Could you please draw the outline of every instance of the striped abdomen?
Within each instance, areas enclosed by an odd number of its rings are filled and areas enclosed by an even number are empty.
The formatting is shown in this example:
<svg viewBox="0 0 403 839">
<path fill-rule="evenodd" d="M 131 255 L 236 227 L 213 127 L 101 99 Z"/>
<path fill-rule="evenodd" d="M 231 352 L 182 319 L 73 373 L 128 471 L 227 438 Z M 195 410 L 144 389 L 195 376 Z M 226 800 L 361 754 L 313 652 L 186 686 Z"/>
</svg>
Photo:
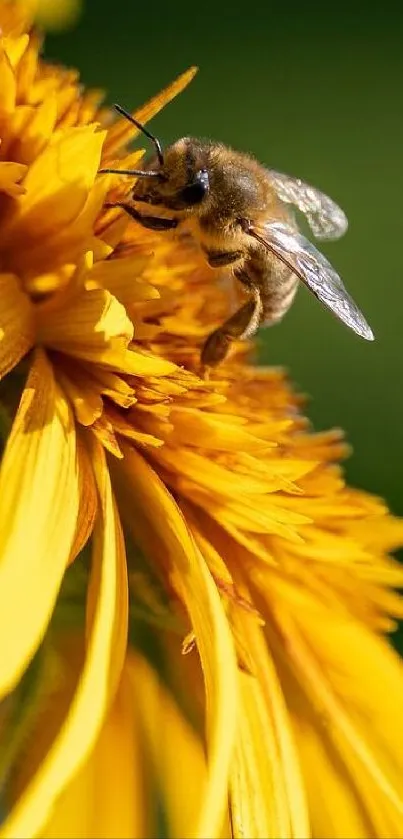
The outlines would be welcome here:
<svg viewBox="0 0 403 839">
<path fill-rule="evenodd" d="M 249 276 L 253 277 L 253 281 L 260 289 L 262 308 L 261 324 L 266 325 L 277 322 L 286 314 L 294 299 L 298 285 L 298 277 L 285 265 L 266 252 L 252 255 L 246 262 L 245 267 Z"/>
</svg>

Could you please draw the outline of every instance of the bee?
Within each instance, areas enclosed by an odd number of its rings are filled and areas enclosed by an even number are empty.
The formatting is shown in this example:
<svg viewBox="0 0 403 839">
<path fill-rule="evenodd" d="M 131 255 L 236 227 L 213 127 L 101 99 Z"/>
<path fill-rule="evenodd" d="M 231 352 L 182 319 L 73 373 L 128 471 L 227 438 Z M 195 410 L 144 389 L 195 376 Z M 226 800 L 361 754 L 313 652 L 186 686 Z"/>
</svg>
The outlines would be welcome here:
<svg viewBox="0 0 403 839">
<path fill-rule="evenodd" d="M 209 265 L 217 270 L 229 265 L 232 274 L 246 291 L 246 301 L 226 320 L 207 337 L 201 352 L 202 366 L 214 366 L 225 358 L 233 341 L 250 337 L 261 326 L 271 325 L 281 320 L 292 304 L 300 281 L 338 318 L 365 340 L 375 340 L 372 330 L 330 263 L 298 229 L 291 206 L 303 212 L 315 238 L 323 240 L 339 239 L 346 231 L 348 224 L 345 214 L 328 196 L 301 180 L 264 167 L 251 156 L 231 149 L 220 143 L 188 137 L 181 138 L 163 150 L 160 141 L 120 105 L 115 105 L 116 110 L 136 126 L 153 144 L 155 153 L 143 170 L 102 169 L 101 172 L 123 174 L 137 179 L 131 193 L 132 203 L 120 202 L 106 206 L 121 208 L 145 228 L 157 231 L 187 229 L 201 248 Z M 137 204 L 147 205 L 147 212 L 139 211 Z"/>
</svg>

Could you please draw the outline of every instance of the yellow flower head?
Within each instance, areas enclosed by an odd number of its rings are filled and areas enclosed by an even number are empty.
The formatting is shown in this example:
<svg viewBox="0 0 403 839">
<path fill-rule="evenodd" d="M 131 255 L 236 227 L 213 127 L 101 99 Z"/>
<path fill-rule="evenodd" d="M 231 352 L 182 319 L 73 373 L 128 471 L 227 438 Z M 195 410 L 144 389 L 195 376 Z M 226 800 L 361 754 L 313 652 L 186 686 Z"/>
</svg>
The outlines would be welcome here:
<svg viewBox="0 0 403 839">
<path fill-rule="evenodd" d="M 403 826 L 402 666 L 383 636 L 403 610 L 394 588 L 403 584 L 403 572 L 387 553 L 403 541 L 403 524 L 390 516 L 381 500 L 346 486 L 337 461 L 346 451 L 338 432 L 313 434 L 299 411 L 300 402 L 281 371 L 254 367 L 249 361 L 250 345 L 236 344 L 233 354 L 206 379 L 200 376 L 200 348 L 207 335 L 226 317 L 231 302 L 188 238 L 147 231 L 105 204 L 122 200 L 131 184 L 123 177 L 97 174 L 100 167 L 136 168 L 144 152 L 127 150 L 133 127 L 101 107 L 99 92 L 81 90 L 76 72 L 48 64 L 39 59 L 40 38 L 31 27 L 31 4 L 0 1 L 0 373 L 1 427 L 10 429 L 0 469 L 0 759 L 4 820 L 0 836 L 108 836 L 399 837 Z M 135 113 L 145 123 L 190 82 L 193 68 Z"/>
</svg>

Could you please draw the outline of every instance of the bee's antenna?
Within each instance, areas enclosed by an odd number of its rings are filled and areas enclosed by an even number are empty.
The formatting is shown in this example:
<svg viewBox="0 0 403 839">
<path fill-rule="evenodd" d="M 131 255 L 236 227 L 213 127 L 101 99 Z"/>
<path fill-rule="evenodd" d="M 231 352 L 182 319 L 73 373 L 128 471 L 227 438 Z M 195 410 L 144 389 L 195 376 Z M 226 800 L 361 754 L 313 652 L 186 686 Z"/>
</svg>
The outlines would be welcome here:
<svg viewBox="0 0 403 839">
<path fill-rule="evenodd" d="M 120 169 L 108 168 L 98 169 L 98 174 L 113 174 L 126 175 L 136 177 L 152 177 L 157 178 L 160 180 L 165 180 L 165 176 L 157 170 L 152 170 L 148 171 Z"/>
<path fill-rule="evenodd" d="M 164 166 L 164 160 L 162 148 L 160 141 L 139 122 L 126 110 L 118 104 L 114 104 L 114 108 L 129 121 L 137 127 L 145 136 L 149 138 L 154 145 L 160 166 Z"/>
</svg>

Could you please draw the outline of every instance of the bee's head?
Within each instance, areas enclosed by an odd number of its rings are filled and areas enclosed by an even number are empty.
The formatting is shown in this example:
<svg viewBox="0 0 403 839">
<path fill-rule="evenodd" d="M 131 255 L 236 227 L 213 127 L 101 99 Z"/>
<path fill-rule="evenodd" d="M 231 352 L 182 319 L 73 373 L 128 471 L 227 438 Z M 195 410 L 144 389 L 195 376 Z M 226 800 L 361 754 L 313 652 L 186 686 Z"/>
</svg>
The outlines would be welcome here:
<svg viewBox="0 0 403 839">
<path fill-rule="evenodd" d="M 130 114 L 118 105 L 114 105 L 115 109 L 138 128 L 146 136 L 152 141 L 155 149 L 155 155 L 145 163 L 143 170 L 129 170 L 101 169 L 100 173 L 112 173 L 125 174 L 137 179 L 131 194 L 134 200 L 176 211 L 185 211 L 202 205 L 210 190 L 208 166 L 208 144 L 189 138 L 180 139 L 163 151 L 160 141 Z"/>
<path fill-rule="evenodd" d="M 138 178 L 133 190 L 132 196 L 135 200 L 177 211 L 181 211 L 195 208 L 202 203 L 208 194 L 210 186 L 206 155 L 201 145 L 190 138 L 182 138 L 166 148 L 160 155 L 156 155 L 144 166 L 144 175 Z"/>
</svg>

